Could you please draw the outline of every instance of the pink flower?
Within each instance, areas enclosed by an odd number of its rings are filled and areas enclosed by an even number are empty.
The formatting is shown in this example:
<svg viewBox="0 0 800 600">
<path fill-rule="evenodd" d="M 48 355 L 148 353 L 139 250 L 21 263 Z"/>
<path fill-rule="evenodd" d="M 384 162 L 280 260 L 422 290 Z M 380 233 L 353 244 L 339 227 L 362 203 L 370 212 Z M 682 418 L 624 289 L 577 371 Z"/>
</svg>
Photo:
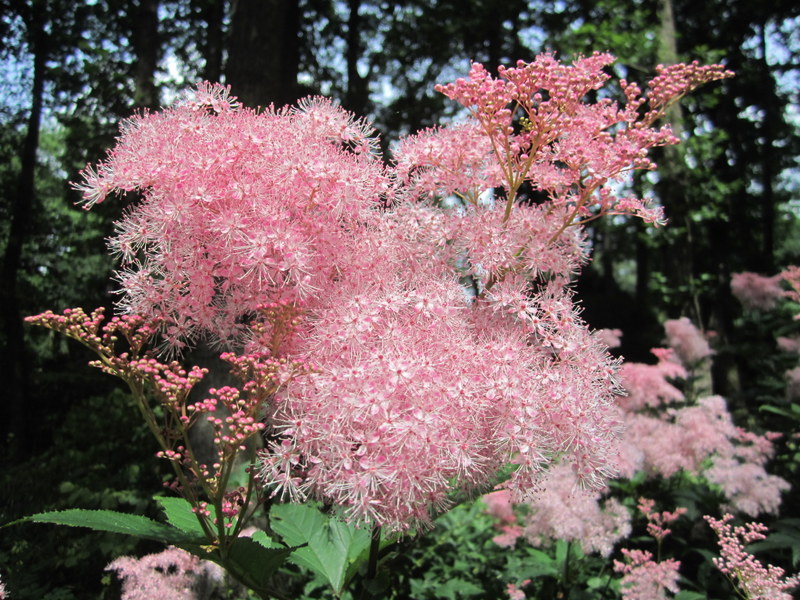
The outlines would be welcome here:
<svg viewBox="0 0 800 600">
<path fill-rule="evenodd" d="M 507 593 L 510 600 L 524 600 L 526 597 L 525 593 L 514 583 L 507 583 Z M 524 586 L 531 582 L 529 580 L 525 580 L 519 585 Z"/>
<path fill-rule="evenodd" d="M 482 496 L 482 500 L 487 506 L 486 512 L 502 523 L 515 523 L 517 519 L 515 512 L 514 514 L 511 492 L 508 490 L 502 489 Z"/>
<path fill-rule="evenodd" d="M 733 519 L 732 515 L 726 513 L 720 521 L 709 516 L 704 517 L 718 536 L 721 553 L 720 557 L 714 559 L 714 563 L 737 587 L 743 598 L 750 600 L 790 600 L 794 596 L 789 592 L 800 584 L 800 576 L 787 577 L 781 568 L 770 565 L 765 566 L 745 550 L 745 545 L 765 538 L 767 527 L 760 523 L 748 523 L 744 526 L 733 527 L 730 523 Z"/>
<path fill-rule="evenodd" d="M 638 550 L 621 549 L 626 559 L 626 562 L 614 561 L 614 570 L 623 574 L 622 583 L 622 595 L 624 600 L 658 600 L 668 598 L 666 591 L 675 593 L 679 591 L 678 583 L 680 562 L 674 559 L 670 559 L 655 563 L 650 552 Z"/>
<path fill-rule="evenodd" d="M 347 518 L 400 530 L 427 523 L 447 506 L 450 491 L 487 485 L 500 466 L 514 460 L 519 466 L 507 484 L 516 501 L 530 496 L 556 458 L 578 488 L 597 492 L 614 472 L 623 417 L 614 402 L 616 363 L 580 318 L 568 284 L 589 254 L 581 225 L 605 214 L 630 214 L 658 224 L 662 212 L 642 199 L 618 196 L 614 189 L 635 170 L 655 167 L 646 155 L 651 148 L 678 142 L 667 127 L 654 126 L 671 102 L 701 83 L 730 76 L 721 66 L 686 65 L 660 69 L 645 98 L 637 86 L 623 81 L 624 107 L 602 94 L 591 104 L 585 100 L 606 83 L 612 56 L 600 53 L 564 64 L 547 54 L 492 75 L 476 64 L 465 79 L 436 88 L 466 106 L 472 116 L 463 124 L 426 131 L 400 142 L 393 166 L 384 166 L 370 125 L 320 97 L 303 100 L 297 108 L 259 111 L 242 108 L 225 87 L 203 83 L 170 108 L 124 121 L 115 148 L 76 185 L 87 208 L 115 193 L 140 196 L 117 224 L 109 246 L 119 259 L 120 311 L 159 323 L 164 350 L 177 352 L 203 338 L 268 366 L 269 375 L 244 385 L 262 405 L 237 409 L 240 391 L 222 387 L 204 402 L 233 405 L 233 425 L 213 421 L 218 445 L 235 447 L 258 427 L 253 409 L 265 409 L 271 440 L 261 454 L 260 482 L 273 493 L 296 500 L 312 497 L 341 506 Z M 606 523 L 574 534 L 605 553 L 624 517 L 614 506 Z M 525 182 L 547 199 L 541 203 L 517 202 Z M 234 517 L 236 491 L 223 505 L 226 518 Z M 460 206 L 444 208 L 451 194 Z"/>
<path fill-rule="evenodd" d="M 750 272 L 732 273 L 731 282 L 731 292 L 747 309 L 770 310 L 774 308 L 778 299 L 784 296 L 784 292 L 779 283 L 783 278 L 783 273 L 770 277 L 764 277 Z"/>
<path fill-rule="evenodd" d="M 550 469 L 540 494 L 526 503 L 529 511 L 524 520 L 524 536 L 535 546 L 547 545 L 554 539 L 578 542 L 585 552 L 597 552 L 605 556 L 609 556 L 615 543 L 630 533 L 630 516 L 626 508 L 613 498 L 603 500 L 601 494 L 582 492 L 577 489 L 575 476 L 570 468 L 560 465 Z"/>
<path fill-rule="evenodd" d="M 796 266 L 790 266 L 779 274 L 782 280 L 789 284 L 790 290 L 784 292 L 784 295 L 797 303 L 800 303 L 800 267 Z"/>
<path fill-rule="evenodd" d="M 668 477 L 682 470 L 705 476 L 709 482 L 720 486 L 731 507 L 752 516 L 765 512 L 775 513 L 780 505 L 782 492 L 789 488 L 789 483 L 780 477 L 768 474 L 763 467 L 773 452 L 772 434 L 758 435 L 743 430 L 735 426 L 723 398 L 716 396 L 702 398 L 695 403 L 664 410 L 663 405 L 669 403 L 678 404 L 686 401 L 682 393 L 667 381 L 668 377 L 684 378 L 689 374 L 681 365 L 672 361 L 672 350 L 653 350 L 659 358 L 658 365 L 625 364 L 620 370 L 621 380 L 629 395 L 619 399 L 618 404 L 625 412 L 626 429 L 621 444 L 619 462 L 620 475 L 631 478 L 641 469 Z M 688 320 L 671 321 L 673 343 L 696 360 L 709 350 Z"/>
<path fill-rule="evenodd" d="M 786 395 L 791 400 L 795 400 L 800 399 L 800 366 L 798 366 L 785 372 L 785 377 L 787 382 Z"/>
<path fill-rule="evenodd" d="M 285 395 L 276 398 L 272 420 L 286 437 L 263 456 L 262 478 L 278 492 L 295 497 L 314 496 L 344 507 L 349 518 L 380 523 L 395 529 L 429 521 L 431 508 L 442 509 L 454 481 L 473 488 L 486 484 L 498 467 L 514 458 L 521 464 L 509 483 L 518 495 L 531 488 L 548 462 L 544 457 L 551 449 L 564 453 L 586 485 L 595 485 L 593 477 L 609 467 L 616 433 L 610 398 L 603 395 L 603 385 L 610 385 L 601 354 L 587 330 L 568 320 L 564 322 L 562 360 L 552 361 L 549 347 L 530 345 L 524 323 L 509 317 L 494 316 L 489 306 L 465 310 L 463 292 L 457 283 L 420 278 L 412 291 L 397 283 L 367 292 L 345 294 L 324 312 L 320 311 L 303 350 L 316 367 L 313 372 L 288 382 Z M 473 316 L 492 320 L 493 328 L 471 326 Z M 596 372 L 575 370 L 576 363 Z M 286 477 L 290 472 L 302 473 L 302 478 Z"/>
<path fill-rule="evenodd" d="M 160 553 L 147 555 L 141 558 L 125 557 L 117 558 L 105 568 L 109 571 L 116 571 L 123 581 L 122 592 L 122 600 L 152 600 L 156 598 L 168 598 L 178 600 L 198 600 L 195 590 L 197 586 L 206 585 L 210 582 L 220 582 L 222 578 L 222 569 L 216 565 L 200 559 L 183 550 L 173 547 L 169 547 Z"/>
<path fill-rule="evenodd" d="M 719 456 L 714 458 L 712 466 L 703 473 L 710 482 L 719 486 L 728 500 L 727 508 L 732 509 L 752 517 L 765 513 L 777 514 L 781 503 L 781 494 L 791 488 L 790 483 L 779 476 L 768 474 L 761 462 L 744 462 L 734 457 Z"/>
<path fill-rule="evenodd" d="M 518 525 L 502 525 L 500 528 L 501 533 L 492 538 L 492 542 L 503 548 L 512 548 L 515 546 L 516 542 L 523 534 L 523 528 Z"/>
<path fill-rule="evenodd" d="M 669 345 L 676 353 L 684 365 L 688 366 L 692 366 L 707 357 L 714 354 L 707 341 L 687 317 L 683 317 L 679 319 L 666 321 L 664 326 Z"/>
<path fill-rule="evenodd" d="M 776 338 L 777 345 L 780 349 L 785 352 L 790 353 L 800 354 L 800 337 L 796 336 L 790 337 L 786 337 L 780 336 Z"/>
<path fill-rule="evenodd" d="M 661 365 L 650 365 L 638 363 L 624 363 L 620 369 L 620 377 L 622 385 L 626 391 L 626 395 L 618 399 L 618 404 L 625 410 L 631 412 L 641 410 L 647 407 L 654 408 L 659 408 L 667 404 L 673 404 L 684 400 L 683 393 L 667 381 L 665 372 Z"/>
<path fill-rule="evenodd" d="M 293 300 L 323 294 L 333 274 L 349 256 L 339 251 L 357 234 L 351 229 L 372 220 L 369 213 L 379 204 L 390 183 L 378 156 L 370 151 L 374 144 L 367 125 L 322 98 L 309 99 L 295 109 L 278 112 L 240 109 L 224 87 L 201 84 L 196 92 L 163 112 L 133 117 L 123 123 L 116 147 L 105 162 L 84 172 L 84 183 L 76 186 L 82 192 L 87 208 L 114 192 L 139 192 L 142 198 L 119 222 L 109 247 L 122 260 L 118 277 L 122 295 L 120 305 L 126 312 L 164 319 L 165 343 L 177 349 L 208 333 L 222 343 L 239 343 L 246 331 L 240 322 L 260 305 L 288 298 Z"/>
<path fill-rule="evenodd" d="M 621 343 L 622 331 L 619 329 L 599 329 L 594 332 L 594 335 L 610 348 L 615 348 L 619 347 Z"/>
<path fill-rule="evenodd" d="M 674 521 L 687 512 L 686 508 L 679 507 L 673 512 L 666 511 L 658 513 L 653 511 L 655 504 L 655 500 L 640 497 L 638 506 L 639 510 L 644 514 L 648 521 L 647 528 L 648 533 L 656 539 L 660 544 L 671 531 L 665 526 Z"/>
</svg>

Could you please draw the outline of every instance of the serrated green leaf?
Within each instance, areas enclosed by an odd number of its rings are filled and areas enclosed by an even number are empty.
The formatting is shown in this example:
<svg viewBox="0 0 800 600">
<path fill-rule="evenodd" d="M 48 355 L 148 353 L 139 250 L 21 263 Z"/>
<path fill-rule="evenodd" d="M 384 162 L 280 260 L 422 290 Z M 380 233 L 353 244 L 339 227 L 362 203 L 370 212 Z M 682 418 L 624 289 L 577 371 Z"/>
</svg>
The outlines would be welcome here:
<svg viewBox="0 0 800 600">
<path fill-rule="evenodd" d="M 368 532 L 342 522 L 335 518 L 324 515 L 313 506 L 306 505 L 285 504 L 272 506 L 271 515 L 271 527 L 290 547 L 308 544 L 292 553 L 291 560 L 297 564 L 310 569 L 326 579 L 338 595 L 357 570 L 364 552 L 370 546 L 370 536 Z"/>
<path fill-rule="evenodd" d="M 29 516 L 8 525 L 27 522 L 45 523 L 77 527 L 84 527 L 99 531 L 124 534 L 157 541 L 178 546 L 191 545 L 202 543 L 195 535 L 190 535 L 171 525 L 160 523 L 143 516 L 128 514 L 107 510 L 96 510 L 68 509 L 70 510 L 46 512 Z"/>
<path fill-rule="evenodd" d="M 255 541 L 265 548 L 270 549 L 281 549 L 286 547 L 281 545 L 269 537 L 265 531 L 261 530 L 257 530 L 252 536 L 250 536 L 253 541 Z"/>
<path fill-rule="evenodd" d="M 183 498 L 167 497 L 154 497 L 156 501 L 161 507 L 169 524 L 186 533 L 197 537 L 204 538 L 205 534 L 199 522 L 197 517 L 192 511 L 191 504 Z"/>
<path fill-rule="evenodd" d="M 227 569 L 235 572 L 255 590 L 264 590 L 268 585 L 270 579 L 295 549 L 283 547 L 273 548 L 265 548 L 261 543 L 246 537 L 241 537 L 236 539 L 229 550 L 225 561 L 216 561 Z"/>
</svg>

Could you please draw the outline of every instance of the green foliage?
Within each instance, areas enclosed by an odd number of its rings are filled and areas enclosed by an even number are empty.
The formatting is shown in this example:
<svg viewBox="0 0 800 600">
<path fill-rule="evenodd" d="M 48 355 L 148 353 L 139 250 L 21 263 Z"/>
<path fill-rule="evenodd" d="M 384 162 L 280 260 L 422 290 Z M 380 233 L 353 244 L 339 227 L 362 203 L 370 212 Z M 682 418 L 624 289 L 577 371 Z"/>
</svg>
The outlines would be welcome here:
<svg viewBox="0 0 800 600">
<path fill-rule="evenodd" d="M 491 539 L 495 533 L 492 520 L 484 511 L 485 507 L 480 501 L 460 505 L 437 519 L 435 529 L 411 544 L 404 544 L 392 570 L 401 574 L 392 587 L 398 598 L 409 597 L 421 600 L 458 597 L 462 598 L 503 597 L 505 583 L 500 576 L 505 568 L 505 559 L 510 553 L 493 543 Z M 457 587 L 461 596 L 454 596 Z"/>
<path fill-rule="evenodd" d="M 6 527 L 29 522 L 34 523 L 45 523 L 75 527 L 83 527 L 98 531 L 128 535 L 174 545 L 195 547 L 199 548 L 204 539 L 193 536 L 187 536 L 187 532 L 181 530 L 174 526 L 157 522 L 146 517 L 106 510 L 95 510 L 70 509 L 35 514 L 13 522 L 6 525 Z"/>
<path fill-rule="evenodd" d="M 0 487 L 4 490 L 0 507 L 0 525 L 37 512 L 46 512 L 78 507 L 93 510 L 112 510 L 156 517 L 158 512 L 150 497 L 161 489 L 162 480 L 157 463 L 153 459 L 154 447 L 138 416 L 133 411 L 126 393 L 117 391 L 82 399 L 72 397 L 73 388 L 62 381 L 50 388 L 55 397 L 70 407 L 63 415 L 56 413 L 57 423 L 42 423 L 42 431 L 52 429 L 54 437 L 52 446 L 20 463 L 9 463 L 4 456 L 0 458 L 7 466 L 0 473 Z M 44 525 L 20 525 L 13 529 L 5 529 L 0 537 L 0 570 L 15 598 L 32 600 L 41 598 L 96 599 L 100 592 L 101 574 L 106 564 L 119 555 L 155 550 L 156 545 L 120 535 Z M 37 536 L 19 534 L 26 528 L 42 528 Z"/>
<path fill-rule="evenodd" d="M 371 541 L 370 532 L 347 524 L 332 516 L 323 514 L 314 504 L 279 504 L 273 506 L 270 512 L 270 527 L 288 546 L 303 546 L 291 553 L 291 560 L 297 565 L 308 569 L 321 578 L 329 585 L 338 597 L 368 557 Z"/>
</svg>

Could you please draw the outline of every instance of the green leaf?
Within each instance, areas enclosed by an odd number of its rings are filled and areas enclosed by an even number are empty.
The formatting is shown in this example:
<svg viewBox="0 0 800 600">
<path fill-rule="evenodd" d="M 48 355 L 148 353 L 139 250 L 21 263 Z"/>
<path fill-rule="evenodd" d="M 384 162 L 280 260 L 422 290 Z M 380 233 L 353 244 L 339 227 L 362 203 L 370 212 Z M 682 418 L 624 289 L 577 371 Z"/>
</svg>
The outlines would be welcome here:
<svg viewBox="0 0 800 600">
<path fill-rule="evenodd" d="M 434 593 L 437 598 L 445 598 L 449 600 L 457 600 L 461 598 L 482 594 L 484 590 L 473 583 L 463 579 L 449 579 L 447 582 L 436 587 Z"/>
<path fill-rule="evenodd" d="M 206 540 L 193 534 L 189 534 L 171 525 L 159 523 L 141 515 L 133 515 L 107 510 L 95 510 L 69 509 L 69 510 L 40 513 L 18 520 L 8 525 L 27 522 L 47 523 L 75 527 L 84 527 L 99 531 L 124 534 L 157 541 L 178 546 L 201 544 Z"/>
<path fill-rule="evenodd" d="M 675 597 L 675 600 L 707 600 L 707 595 L 697 592 L 685 590 L 681 590 Z"/>
<path fill-rule="evenodd" d="M 308 505 L 283 504 L 273 506 L 271 512 L 271 527 L 290 546 L 307 545 L 294 551 L 289 559 L 294 562 L 311 570 L 326 579 L 336 594 L 340 594 L 344 587 L 356 572 L 370 544 L 370 533 L 323 514 L 316 507 Z"/>
<path fill-rule="evenodd" d="M 759 407 L 759 411 L 765 412 L 769 412 L 795 420 L 800 420 L 800 405 L 793 402 L 790 407 L 792 410 L 788 410 L 771 405 L 763 405 Z"/>
<path fill-rule="evenodd" d="M 263 590 L 267 588 L 271 577 L 278 570 L 295 548 L 278 547 L 274 548 L 266 548 L 259 542 L 247 537 L 240 537 L 234 541 L 224 561 L 214 557 L 210 558 L 227 569 L 238 574 L 250 587 L 256 590 Z"/>
<path fill-rule="evenodd" d="M 285 547 L 276 542 L 268 536 L 266 532 L 262 530 L 258 530 L 250 536 L 253 541 L 255 541 L 265 548 L 270 549 L 281 549 Z"/>
<path fill-rule="evenodd" d="M 543 576 L 557 576 L 559 572 L 555 560 L 544 551 L 533 548 L 526 548 L 526 557 L 513 561 L 513 574 L 515 579 L 524 579 L 528 578 L 533 579 Z"/>
<path fill-rule="evenodd" d="M 565 562 L 569 560 L 569 553 L 570 543 L 562 539 L 558 539 L 556 542 L 555 561 L 559 569 L 563 571 Z"/>
<path fill-rule="evenodd" d="M 191 504 L 186 500 L 182 498 L 168 497 L 155 497 L 156 502 L 161 505 L 168 523 L 180 530 L 188 534 L 205 539 L 205 534 L 201 526 L 195 513 L 192 512 Z"/>
</svg>

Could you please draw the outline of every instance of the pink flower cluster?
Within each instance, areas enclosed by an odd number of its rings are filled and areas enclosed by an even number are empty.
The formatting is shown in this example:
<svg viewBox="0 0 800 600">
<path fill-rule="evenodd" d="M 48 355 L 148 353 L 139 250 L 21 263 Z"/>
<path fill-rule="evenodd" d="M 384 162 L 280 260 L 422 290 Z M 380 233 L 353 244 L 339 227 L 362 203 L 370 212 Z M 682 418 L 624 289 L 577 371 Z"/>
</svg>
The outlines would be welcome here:
<svg viewBox="0 0 800 600">
<path fill-rule="evenodd" d="M 515 513 L 511 492 L 502 489 L 483 496 L 482 500 L 487 504 L 487 512 L 497 520 L 494 526 L 502 532 L 493 538 L 493 542 L 504 547 L 513 547 L 520 537 L 534 546 L 547 546 L 557 539 L 579 543 L 584 552 L 597 552 L 604 556 L 610 555 L 616 542 L 630 534 L 631 529 L 629 513 L 623 505 L 613 498 L 602 500 L 602 493 L 581 491 L 577 488 L 575 476 L 569 468 L 559 465 L 550 469 L 539 493 L 525 503 L 524 516 L 520 517 Z"/>
<path fill-rule="evenodd" d="M 675 362 L 677 351 L 656 351 L 660 362 L 656 365 L 625 364 L 620 372 L 622 383 L 629 394 L 618 401 L 625 413 L 624 420 L 626 428 L 621 447 L 620 474 L 630 478 L 639 470 L 668 477 L 682 470 L 695 474 L 702 474 L 710 482 L 720 487 L 733 508 L 752 516 L 765 512 L 777 512 L 781 499 L 781 493 L 791 486 L 784 479 L 766 472 L 765 466 L 773 453 L 774 434 L 757 435 L 735 426 L 724 399 L 718 396 L 711 396 L 688 402 L 681 391 L 668 381 L 688 377 L 687 367 Z M 706 343 L 690 322 L 683 320 L 672 321 L 673 334 L 667 336 L 693 365 L 710 351 Z"/>
<path fill-rule="evenodd" d="M 180 600 L 199 600 L 208 597 L 208 591 L 222 582 L 223 576 L 221 568 L 208 561 L 203 561 L 183 550 L 173 547 L 169 547 L 162 552 L 144 556 L 140 558 L 122 557 L 116 559 L 106 567 L 106 571 L 116 571 L 123 582 L 122 593 L 122 600 L 151 600 L 158 598 Z"/>
<path fill-rule="evenodd" d="M 667 320 L 664 324 L 668 345 L 676 354 L 681 363 L 688 368 L 694 367 L 699 362 L 713 354 L 707 340 L 687 317 L 671 320 Z"/>
<path fill-rule="evenodd" d="M 121 308 L 127 313 L 157 316 L 165 320 L 165 341 L 176 348 L 207 334 L 223 342 L 240 339 L 246 329 L 241 322 L 263 304 L 288 299 L 303 299 L 325 294 L 339 271 L 351 269 L 352 252 L 342 253 L 357 232 L 368 229 L 376 214 L 373 210 L 390 187 L 387 173 L 373 152 L 369 127 L 321 98 L 309 99 L 294 110 L 256 112 L 248 109 L 238 110 L 222 87 L 202 85 L 195 94 L 159 113 L 136 116 L 124 122 L 116 145 L 106 162 L 84 171 L 84 182 L 76 186 L 83 194 L 87 209 L 113 192 L 140 192 L 142 201 L 132 206 L 118 225 L 109 246 L 120 259 Z"/>
<path fill-rule="evenodd" d="M 674 559 L 654 560 L 652 553 L 642 550 L 623 548 L 621 551 L 625 558 L 624 562 L 614 560 L 614 570 L 623 574 L 621 588 L 623 600 L 636 600 L 665 599 L 667 590 L 675 594 L 679 590 L 678 586 L 680 562 Z M 659 556 L 663 539 L 672 532 L 665 526 L 678 519 L 687 510 L 679 507 L 674 511 L 654 512 L 655 501 L 645 498 L 639 498 L 638 508 L 648 520 L 647 531 L 657 542 Z"/>
<path fill-rule="evenodd" d="M 596 53 L 565 65 L 549 54 L 540 55 L 528 64 L 520 60 L 514 68 L 498 68 L 499 78 L 493 78 L 481 64 L 473 64 L 468 78 L 435 88 L 469 109 L 475 125 L 491 142 L 491 158 L 480 155 L 467 172 L 484 175 L 484 188 L 494 186 L 499 172 L 508 194 L 506 221 L 516 192 L 525 180 L 548 196 L 552 205 L 569 209 L 563 226 L 572 224 L 575 218 L 585 221 L 604 213 L 636 214 L 649 222 L 660 223 L 662 219 L 661 211 L 636 198 L 618 198 L 606 185 L 635 169 L 650 169 L 655 166 L 646 156 L 651 147 L 677 143 L 669 127 L 655 128 L 651 127 L 669 105 L 700 84 L 732 75 L 721 66 L 677 65 L 660 70 L 658 76 L 650 82 L 648 95 L 642 97 L 640 87 L 625 81 L 621 83 L 627 102 L 622 108 L 606 97 L 593 104 L 584 102 L 585 96 L 602 89 L 610 77 L 603 70 L 614 62 L 612 55 Z M 443 165 L 425 160 L 425 147 L 439 133 L 435 130 L 421 135 L 411 147 L 426 178 L 431 176 L 425 169 L 440 171 Z M 640 109 L 649 102 L 649 110 L 643 113 Z"/>
<path fill-rule="evenodd" d="M 790 600 L 794 597 L 790 592 L 800 585 L 800 576 L 786 577 L 783 569 L 772 565 L 765 566 L 744 548 L 746 544 L 765 539 L 766 526 L 760 523 L 748 523 L 743 526 L 732 526 L 733 515 L 727 514 L 718 520 L 706 515 L 706 520 L 717 535 L 722 555 L 713 562 L 737 587 L 742 597 L 748 600 Z"/>
<path fill-rule="evenodd" d="M 731 282 L 731 292 L 746 308 L 756 310 L 770 310 L 774 308 L 779 298 L 784 297 L 784 292 L 781 286 L 782 274 L 766 277 L 750 272 L 732 273 Z"/>
<path fill-rule="evenodd" d="M 497 80 L 476 64 L 468 78 L 439 89 L 469 107 L 473 117 L 462 125 L 427 131 L 399 143 L 395 166 L 385 167 L 369 125 L 319 97 L 305 101 L 297 108 L 257 111 L 241 108 L 225 87 L 203 84 L 175 105 L 159 113 L 139 115 L 124 122 L 116 146 L 103 163 L 86 169 L 79 189 L 88 208 L 113 192 L 140 196 L 117 225 L 110 249 L 120 258 L 121 311 L 157 321 L 166 347 L 175 351 L 204 339 L 272 362 L 265 392 L 249 391 L 269 417 L 270 440 L 262 455 L 261 480 L 273 493 L 294 499 L 314 497 L 343 506 L 349 518 L 399 529 L 426 522 L 446 505 L 450 491 L 486 486 L 499 466 L 513 460 L 519 465 L 508 485 L 518 497 L 529 495 L 554 460 L 573 470 L 577 487 L 598 489 L 613 472 L 621 421 L 613 403 L 615 364 L 578 316 L 567 283 L 588 255 L 579 225 L 604 213 L 637 215 L 657 223 L 661 214 L 638 199 L 616 197 L 609 184 L 633 170 L 653 168 L 646 154 L 652 147 L 676 142 L 668 128 L 651 127 L 667 105 L 697 85 L 731 75 L 719 66 L 665 70 L 651 86 L 649 111 L 638 87 L 624 82 L 625 107 L 604 98 L 591 104 L 584 98 L 604 86 L 612 56 L 599 54 L 564 65 L 548 54 L 499 72 Z M 548 198 L 543 203 L 517 202 L 524 181 Z M 237 392 L 223 388 L 211 400 L 238 406 Z M 235 429 L 217 432 L 219 441 L 234 447 L 241 442 Z M 444 209 L 440 201 L 451 194 L 462 199 L 461 209 Z M 280 360 L 302 366 L 281 377 Z M 495 201 L 483 193 L 495 187 Z"/>
<path fill-rule="evenodd" d="M 533 501 L 528 503 L 529 511 L 525 518 L 522 535 L 534 546 L 547 545 L 556 539 L 580 543 L 584 552 L 596 552 L 606 557 L 610 555 L 616 542 L 630 534 L 631 530 L 629 511 L 615 498 L 602 498 L 603 494 L 597 491 L 592 493 L 579 491 L 571 468 L 559 465 L 549 471 L 541 492 Z"/>
<path fill-rule="evenodd" d="M 622 583 L 622 594 L 623 600 L 664 600 L 668 598 L 667 591 L 674 593 L 679 591 L 678 583 L 680 576 L 679 572 L 680 562 L 674 559 L 669 559 L 658 562 L 654 561 L 652 553 L 642 550 L 621 549 L 626 559 L 624 562 L 614 560 L 614 570 L 623 574 Z"/>
<path fill-rule="evenodd" d="M 644 498 L 640 498 L 637 508 L 644 514 L 648 521 L 647 528 L 648 533 L 660 544 L 672 531 L 665 526 L 674 521 L 687 512 L 686 508 L 680 507 L 673 511 L 654 512 L 655 500 Z"/>
<path fill-rule="evenodd" d="M 786 282 L 789 285 L 790 289 L 783 293 L 789 298 L 796 303 L 800 303 L 800 267 L 792 265 L 788 267 L 782 272 L 779 274 L 782 280 Z"/>
<path fill-rule="evenodd" d="M 506 592 L 510 600 L 524 600 L 526 596 L 523 590 L 514 583 L 508 583 L 506 587 Z M 527 579 L 521 582 L 520 585 L 524 587 L 526 585 L 531 581 Z"/>
<path fill-rule="evenodd" d="M 800 303 L 800 267 L 792 265 L 788 267 L 783 271 L 771 277 L 765 277 L 751 272 L 733 273 L 731 280 L 731 289 L 733 294 L 746 308 L 762 310 L 772 310 L 780 298 L 787 297 L 796 303 Z M 780 286 L 781 281 L 789 285 L 789 289 L 785 290 Z M 799 314 L 794 318 L 800 318 Z"/>
</svg>

